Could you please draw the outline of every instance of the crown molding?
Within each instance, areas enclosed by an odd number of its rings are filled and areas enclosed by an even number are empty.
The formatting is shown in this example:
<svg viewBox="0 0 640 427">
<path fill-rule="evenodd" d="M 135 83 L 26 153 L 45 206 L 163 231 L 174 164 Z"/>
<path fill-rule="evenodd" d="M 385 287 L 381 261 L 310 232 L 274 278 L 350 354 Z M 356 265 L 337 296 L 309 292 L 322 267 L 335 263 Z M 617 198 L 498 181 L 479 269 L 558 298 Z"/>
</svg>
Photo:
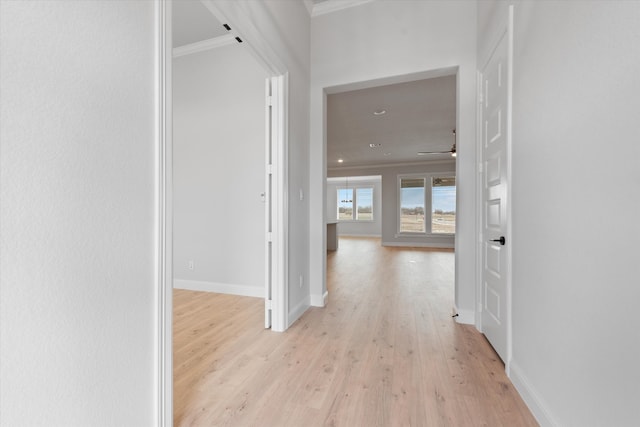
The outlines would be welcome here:
<svg viewBox="0 0 640 427">
<path fill-rule="evenodd" d="M 303 0 L 303 2 L 310 16 L 314 15 L 313 14 L 313 11 L 314 5 L 312 0 Z"/>
<path fill-rule="evenodd" d="M 424 166 L 442 164 L 446 164 L 455 166 L 456 164 L 455 160 L 443 159 L 445 160 L 436 160 L 416 162 L 406 162 L 388 163 L 368 164 L 346 165 L 341 166 L 337 167 L 327 167 L 327 171 L 331 171 L 333 172 L 343 170 L 352 170 L 375 169 L 390 168 L 394 167 L 417 166 Z"/>
<path fill-rule="evenodd" d="M 345 178 L 348 178 L 350 181 L 359 183 L 364 182 L 382 182 L 382 175 L 369 175 L 367 176 L 352 176 L 344 177 L 346 176 L 338 177 L 327 177 L 327 183 L 337 183 L 339 184 L 345 182 Z"/>
<path fill-rule="evenodd" d="M 328 0 L 317 4 L 313 4 L 310 0 L 305 0 L 305 4 L 308 10 L 311 7 L 310 15 L 313 17 L 330 13 L 368 3 L 375 0 Z"/>
<path fill-rule="evenodd" d="M 172 54 L 174 58 L 196 53 L 232 44 L 237 42 L 233 34 L 228 34 L 221 36 L 186 45 L 174 48 Z"/>
</svg>

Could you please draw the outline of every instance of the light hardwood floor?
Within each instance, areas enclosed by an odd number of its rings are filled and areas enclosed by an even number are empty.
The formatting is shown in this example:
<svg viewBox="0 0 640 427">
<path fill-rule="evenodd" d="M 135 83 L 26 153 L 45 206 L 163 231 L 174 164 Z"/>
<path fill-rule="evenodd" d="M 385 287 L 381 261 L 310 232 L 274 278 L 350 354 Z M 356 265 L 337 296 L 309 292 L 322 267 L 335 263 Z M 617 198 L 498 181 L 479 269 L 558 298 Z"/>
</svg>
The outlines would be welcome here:
<svg viewBox="0 0 640 427">
<path fill-rule="evenodd" d="M 263 330 L 263 303 L 261 299 L 179 290 L 174 290 L 174 426 L 184 426 L 537 426 L 536 422 L 504 373 L 504 366 L 481 334 L 474 327 L 456 324 L 451 317 L 453 301 L 454 255 L 451 251 L 381 247 L 378 239 L 341 238 L 339 250 L 328 254 L 329 302 L 327 308 L 312 308 L 284 334 Z"/>
</svg>

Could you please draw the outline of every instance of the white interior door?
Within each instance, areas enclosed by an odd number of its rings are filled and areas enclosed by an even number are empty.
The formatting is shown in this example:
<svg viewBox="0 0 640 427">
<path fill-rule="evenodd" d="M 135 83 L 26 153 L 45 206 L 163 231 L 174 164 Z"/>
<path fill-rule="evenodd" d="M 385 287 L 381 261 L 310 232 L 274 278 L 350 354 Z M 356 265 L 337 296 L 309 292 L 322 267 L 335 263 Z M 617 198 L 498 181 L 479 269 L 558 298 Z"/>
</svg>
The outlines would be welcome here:
<svg viewBox="0 0 640 427">
<path fill-rule="evenodd" d="M 271 328 L 275 331 L 285 331 L 288 326 L 288 300 L 287 277 L 288 268 L 287 257 L 287 214 L 288 208 L 286 195 L 287 183 L 287 125 L 288 107 L 287 103 L 288 85 L 288 79 L 286 74 L 266 79 L 266 100 L 265 171 L 265 218 L 266 224 L 265 249 L 265 328 Z"/>
<path fill-rule="evenodd" d="M 487 338 L 504 362 L 508 363 L 510 355 L 510 324 L 509 320 L 510 300 L 509 278 L 510 260 L 508 248 L 510 243 L 508 229 L 508 177 L 508 152 L 510 133 L 509 99 L 510 95 L 509 68 L 509 31 L 503 34 L 482 71 L 482 201 L 483 205 L 482 250 L 482 329 Z"/>
</svg>

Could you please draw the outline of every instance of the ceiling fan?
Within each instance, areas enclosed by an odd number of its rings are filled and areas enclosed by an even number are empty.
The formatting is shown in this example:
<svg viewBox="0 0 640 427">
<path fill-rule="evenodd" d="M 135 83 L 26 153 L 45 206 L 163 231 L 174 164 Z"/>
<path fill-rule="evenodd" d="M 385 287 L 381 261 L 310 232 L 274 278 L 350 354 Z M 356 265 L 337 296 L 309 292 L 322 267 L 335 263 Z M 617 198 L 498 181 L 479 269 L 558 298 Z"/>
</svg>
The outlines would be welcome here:
<svg viewBox="0 0 640 427">
<path fill-rule="evenodd" d="M 454 136 L 454 141 L 451 149 L 447 151 L 423 151 L 416 153 L 419 155 L 423 155 L 444 154 L 451 154 L 452 157 L 456 157 L 457 153 L 456 148 L 456 131 L 455 128 L 452 132 Z"/>
</svg>

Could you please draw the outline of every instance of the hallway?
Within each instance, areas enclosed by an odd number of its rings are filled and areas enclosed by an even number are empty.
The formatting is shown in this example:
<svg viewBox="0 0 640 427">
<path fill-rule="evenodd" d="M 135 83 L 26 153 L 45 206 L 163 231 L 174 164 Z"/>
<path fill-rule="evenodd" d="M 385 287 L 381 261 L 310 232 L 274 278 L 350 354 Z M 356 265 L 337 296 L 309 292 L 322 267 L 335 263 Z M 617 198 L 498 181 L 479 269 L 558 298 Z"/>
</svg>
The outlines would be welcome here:
<svg viewBox="0 0 640 427">
<path fill-rule="evenodd" d="M 328 254 L 329 305 L 324 309 L 312 308 L 284 334 L 262 329 L 263 305 L 261 299 L 178 290 L 174 290 L 174 425 L 294 426 L 533 426 L 537 424 L 507 378 L 502 364 L 481 334 L 470 326 L 456 324 L 450 316 L 453 303 L 454 252 L 442 250 L 380 247 L 379 239 L 341 237 L 339 250 Z"/>
</svg>

